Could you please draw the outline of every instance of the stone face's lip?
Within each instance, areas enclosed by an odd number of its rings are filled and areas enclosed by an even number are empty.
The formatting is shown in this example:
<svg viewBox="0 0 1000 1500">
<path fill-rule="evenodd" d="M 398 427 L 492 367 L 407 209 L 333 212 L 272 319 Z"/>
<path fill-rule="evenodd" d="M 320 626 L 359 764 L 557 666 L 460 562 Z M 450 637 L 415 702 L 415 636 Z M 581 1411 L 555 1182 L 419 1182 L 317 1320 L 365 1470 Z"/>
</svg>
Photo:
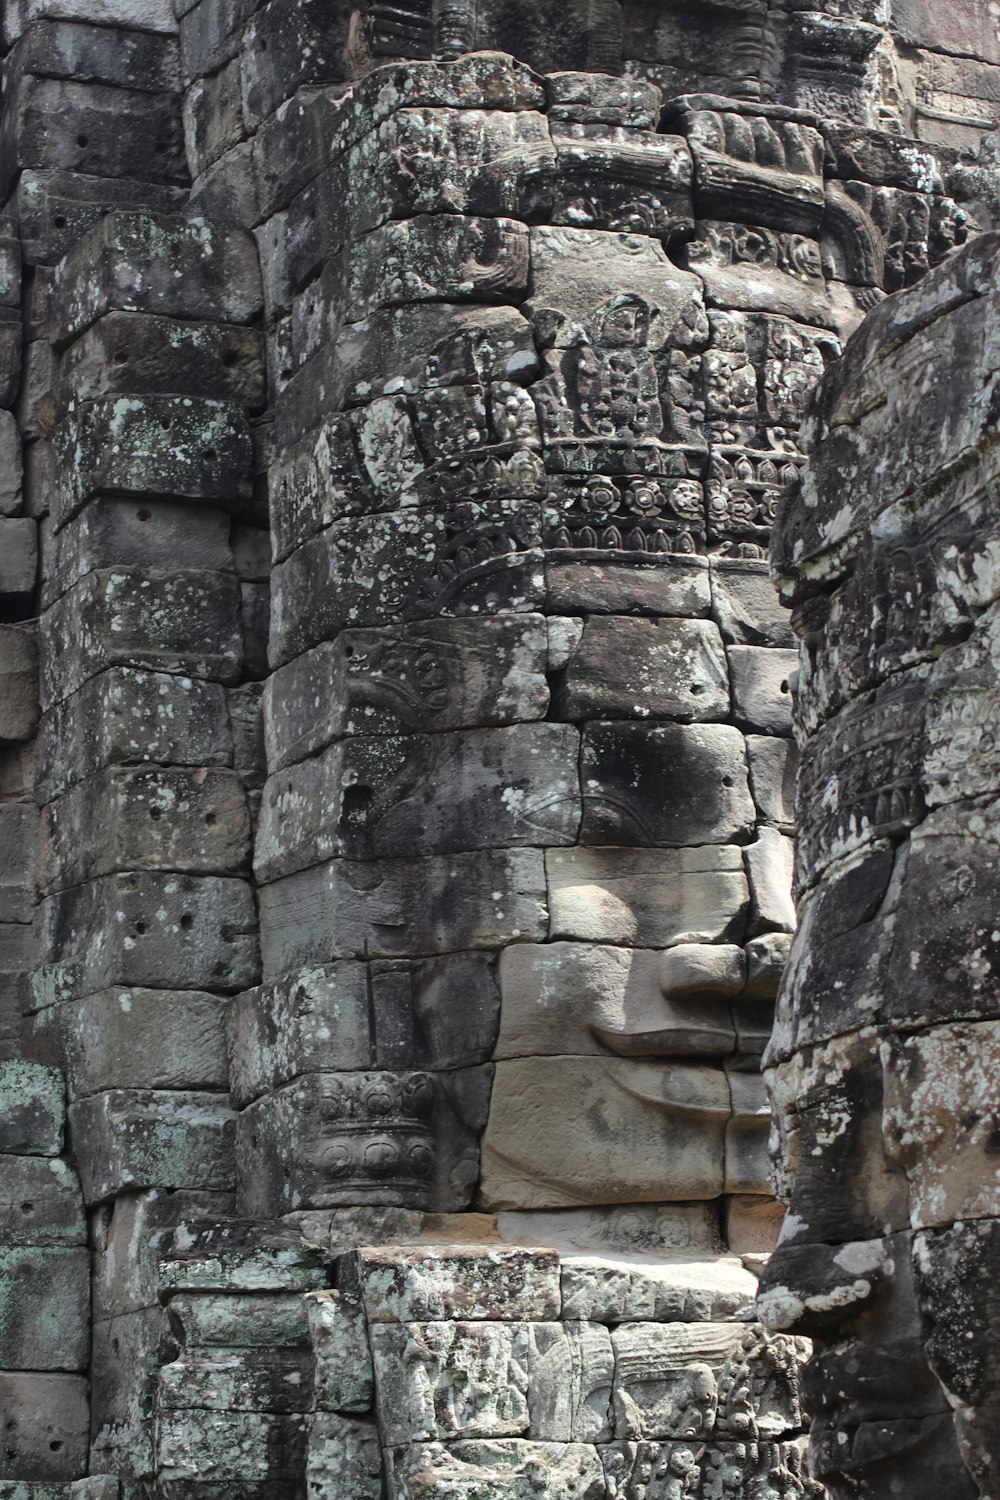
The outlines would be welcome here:
<svg viewBox="0 0 1000 1500">
<path fill-rule="evenodd" d="M 897 1460 L 926 1444 L 928 1431 L 940 1423 L 944 1414 L 914 1418 L 887 1409 L 884 1416 L 858 1422 L 821 1416 L 813 1418 L 809 1441 L 810 1474 L 822 1484 L 844 1474 L 858 1474 L 890 1460 Z"/>
<path fill-rule="evenodd" d="M 671 1027 L 648 1031 L 625 1031 L 591 1025 L 589 1029 L 592 1035 L 615 1055 L 628 1058 L 682 1057 L 686 1060 L 713 1063 L 720 1057 L 734 1055 L 732 1031 L 714 1028 L 707 1024 L 699 1027 Z"/>
</svg>

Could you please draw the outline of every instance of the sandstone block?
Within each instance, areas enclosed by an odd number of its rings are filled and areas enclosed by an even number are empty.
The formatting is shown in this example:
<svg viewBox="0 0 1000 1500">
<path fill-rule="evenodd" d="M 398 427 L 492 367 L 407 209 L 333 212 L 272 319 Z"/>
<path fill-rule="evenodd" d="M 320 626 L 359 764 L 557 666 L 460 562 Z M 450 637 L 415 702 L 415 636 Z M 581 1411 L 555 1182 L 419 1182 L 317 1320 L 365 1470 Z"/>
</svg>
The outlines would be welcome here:
<svg viewBox="0 0 1000 1500">
<path fill-rule="evenodd" d="M 156 1306 L 93 1324 L 91 1365 L 92 1441 L 92 1464 L 112 1473 L 147 1472 L 152 1468 L 152 1416 L 156 1391 L 156 1370 L 165 1354 L 167 1327 L 163 1309 Z"/>
<path fill-rule="evenodd" d="M 746 946 L 747 978 L 745 990 L 742 997 L 746 1002 L 763 1001 L 772 1001 L 777 998 L 780 981 L 788 962 L 792 939 L 790 935 L 779 933 L 767 933 L 750 941 Z"/>
<path fill-rule="evenodd" d="M 667 1438 L 682 1439 L 776 1437 L 796 1433 L 800 1423 L 798 1364 L 805 1347 L 798 1340 L 767 1335 L 760 1325 L 705 1323 L 697 1324 L 625 1324 L 612 1332 L 616 1363 L 613 1397 L 617 1438 Z M 740 1379 L 752 1378 L 757 1399 L 749 1421 L 739 1391 Z"/>
<path fill-rule="evenodd" d="M 42 634 L 42 696 L 47 706 L 65 697 L 98 672 L 113 666 L 137 667 L 230 682 L 237 677 L 242 659 L 242 640 L 239 625 L 239 593 L 237 580 L 213 573 L 192 571 L 167 577 L 152 576 L 136 570 L 116 569 L 89 574 L 46 613 Z"/>
<path fill-rule="evenodd" d="M 54 439 L 59 460 L 59 477 L 53 501 L 53 516 L 57 525 L 63 525 L 91 497 L 105 491 L 145 499 L 173 499 L 201 502 L 236 511 L 244 509 L 251 498 L 252 455 L 249 428 L 243 407 L 234 402 L 204 400 L 187 396 L 127 395 L 101 398 L 78 405 L 57 428 Z"/>
<path fill-rule="evenodd" d="M 170 673 L 114 667 L 88 679 L 74 692 L 48 709 L 40 730 L 39 794 L 46 802 L 107 765 L 151 761 L 174 766 L 225 766 L 233 764 L 233 743 L 224 691 L 220 685 Z"/>
<path fill-rule="evenodd" d="M 529 110 L 515 112 L 439 109 L 401 108 L 355 147 L 348 155 L 348 171 L 354 188 L 344 205 L 350 221 L 362 233 L 391 217 L 400 218 L 446 210 L 463 214 L 524 218 L 546 201 L 555 155 L 544 116 Z"/>
<path fill-rule="evenodd" d="M 119 211 L 108 215 L 74 246 L 55 271 L 52 290 L 57 343 L 67 344 L 108 311 L 130 311 L 240 324 L 251 322 L 261 308 L 260 286 L 255 245 L 249 233 L 229 225 L 217 225 L 197 216 L 173 216 Z"/>
<path fill-rule="evenodd" d="M 580 841 L 589 844 L 644 845 L 684 845 L 732 842 L 746 836 L 755 819 L 747 780 L 743 735 L 728 726 L 647 725 L 626 722 L 590 724 L 584 732 L 581 768 L 584 802 Z"/>
<path fill-rule="evenodd" d="M 225 1045 L 225 1006 L 218 996 L 200 992 L 116 987 L 60 1007 L 69 1091 L 74 1098 L 120 1087 L 146 1089 L 225 1089 L 228 1082 Z"/>
<path fill-rule="evenodd" d="M 194 179 L 200 178 L 233 147 L 245 139 L 246 133 L 242 110 L 242 96 L 239 58 L 235 57 L 211 77 L 193 79 L 185 94 L 183 113 L 187 157 Z"/>
<path fill-rule="evenodd" d="M 17 397 L 22 365 L 22 352 L 19 319 L 14 309 L 0 307 L 0 397 L 6 406 L 13 406 Z"/>
<path fill-rule="evenodd" d="M 241 1289 L 239 1293 L 180 1293 L 171 1296 L 167 1305 L 171 1327 L 182 1346 L 189 1350 L 252 1348 L 266 1350 L 296 1348 L 308 1343 L 306 1310 L 302 1297 L 296 1292 L 256 1295 Z"/>
<path fill-rule="evenodd" d="M 880 1037 L 876 1028 L 869 1027 L 805 1049 L 767 1074 L 773 1102 L 775 1143 L 781 1154 L 775 1177 L 784 1198 L 792 1188 L 781 1247 L 879 1238 L 909 1227 L 916 1187 L 909 1182 L 889 1117 L 900 1095 L 894 1093 L 892 1107 L 887 1102 L 888 1083 L 879 1054 Z M 919 1129 L 926 1107 L 913 1114 Z M 929 1158 L 928 1172 L 934 1174 L 934 1157 Z"/>
<path fill-rule="evenodd" d="M 33 75 L 94 81 L 156 93 L 165 90 L 176 90 L 179 82 L 179 62 L 177 44 L 173 38 L 156 34 L 150 29 L 139 29 L 122 18 L 113 37 L 109 27 L 100 23 L 92 24 L 83 19 L 61 20 L 38 16 L 19 37 L 14 60 L 19 71 Z"/>
<path fill-rule="evenodd" d="M 453 616 L 536 613 L 542 601 L 544 583 L 540 542 L 540 516 L 537 504 L 517 500 L 471 501 L 441 514 L 412 510 L 370 518 L 361 534 L 353 523 L 340 520 L 300 547 L 272 573 L 272 637 L 269 649 L 272 666 L 277 667 L 344 628 L 392 625 L 401 619 L 419 619 L 433 613 Z"/>
<path fill-rule="evenodd" d="M 589 322 L 607 307 L 612 283 L 618 296 L 641 299 L 652 306 L 645 343 L 652 349 L 663 349 L 686 319 L 703 312 L 700 280 L 672 265 L 661 245 L 648 235 L 628 233 L 620 229 L 610 233 L 588 227 L 553 227 L 538 224 L 532 228 L 532 294 L 527 306 L 545 347 L 572 348 L 578 326 Z M 673 158 L 683 168 L 683 150 Z"/>
<path fill-rule="evenodd" d="M 93 1292 L 95 1321 L 107 1321 L 157 1303 L 160 1287 L 160 1265 L 170 1252 L 176 1227 L 186 1236 L 201 1220 L 224 1217 L 234 1211 L 231 1194 L 154 1188 L 127 1194 L 98 1209 L 91 1216 L 94 1237 Z"/>
<path fill-rule="evenodd" d="M 555 1054 L 606 1056 L 609 1049 L 623 1056 L 674 1055 L 725 1056 L 733 1050 L 736 1038 L 726 999 L 743 985 L 742 951 L 729 945 L 682 945 L 662 953 L 652 950 L 583 943 L 555 942 L 542 945 L 518 943 L 505 948 L 500 958 L 501 1026 L 494 1056 L 504 1059 Z"/>
<path fill-rule="evenodd" d="M 574 839 L 579 817 L 579 736 L 571 726 L 545 724 L 427 736 L 354 737 L 271 777 L 265 785 L 255 849 L 257 878 L 266 883 L 339 855 L 354 859 L 450 854 L 477 848 L 532 844 L 565 845 Z M 439 788 L 448 788 L 448 798 L 441 798 Z"/>
<path fill-rule="evenodd" d="M 940 808 L 926 816 L 909 840 L 909 860 L 900 891 L 895 919 L 896 939 L 884 981 L 882 1015 L 893 1028 L 923 1021 L 956 1021 L 994 1018 L 997 1014 L 992 977 L 999 958 L 993 915 L 1000 864 L 993 830 L 996 802 L 980 800 L 967 808 Z"/>
<path fill-rule="evenodd" d="M 391 1500 L 429 1500 L 445 1484 L 457 1500 L 473 1500 L 486 1491 L 505 1500 L 527 1500 L 542 1487 L 548 1500 L 601 1500 L 606 1493 L 603 1471 L 595 1446 L 577 1443 L 543 1443 L 514 1438 L 486 1441 L 461 1441 L 449 1444 L 425 1442 L 386 1450 L 387 1486 Z"/>
<path fill-rule="evenodd" d="M 31 739 L 38 721 L 38 671 L 36 633 L 33 628 L 11 625 L 0 625 L 0 745 L 11 745 Z"/>
<path fill-rule="evenodd" d="M 4 121 L 6 171 L 1 185 L 5 198 L 15 183 L 18 167 L 39 170 L 66 170 L 104 178 L 136 178 L 180 184 L 187 178 L 179 104 L 175 93 L 113 87 L 95 82 L 14 74 Z"/>
<path fill-rule="evenodd" d="M 86 1202 L 92 1204 L 124 1191 L 153 1187 L 230 1191 L 233 1184 L 233 1135 L 236 1118 L 226 1105 L 226 1095 L 183 1091 L 113 1090 L 76 1101 L 70 1108 L 71 1140 L 80 1165 L 81 1182 Z"/>
<path fill-rule="evenodd" d="M 563 679 L 553 695 L 556 712 L 567 718 L 672 718 L 702 721 L 728 717 L 729 695 L 725 656 L 716 624 L 708 621 L 640 618 L 594 615 L 587 619 L 580 643 L 568 662 Z"/>
<path fill-rule="evenodd" d="M 528 1402 L 531 1435 L 543 1441 L 600 1442 L 611 1437 L 611 1393 L 615 1360 L 608 1330 L 599 1324 L 567 1319 L 560 1323 L 532 1323 L 528 1325 L 529 1343 L 528 1365 L 529 1375 Z"/>
<path fill-rule="evenodd" d="M 438 1322 L 449 1319 L 536 1322 L 558 1319 L 560 1306 L 559 1261 L 556 1251 L 524 1249 L 512 1246 L 470 1247 L 448 1244 L 414 1250 L 365 1248 L 340 1261 L 339 1274 L 360 1298 L 369 1324 L 383 1323 Z"/>
<path fill-rule="evenodd" d="M 338 1484 L 357 1500 L 382 1500 L 382 1454 L 377 1427 L 373 1423 L 345 1419 L 326 1412 L 318 1412 L 311 1421 L 306 1474 L 308 1500 L 320 1500 L 329 1493 L 332 1484 Z"/>
<path fill-rule="evenodd" d="M 31 806 L 13 803 L 0 806 L 0 922 L 30 922 L 36 898 L 35 885 L 35 872 L 38 820 L 36 810 Z"/>
<path fill-rule="evenodd" d="M 480 218 L 437 212 L 386 224 L 351 248 L 347 269 L 346 321 L 357 322 L 379 305 L 425 301 L 519 302 L 528 289 L 529 240 L 527 226 L 509 218 Z"/>
<path fill-rule="evenodd" d="M 33 519 L 22 517 L 18 518 L 0 518 L 0 594 L 6 597 L 7 607 L 15 609 L 30 602 L 35 586 L 38 562 L 37 525 Z"/>
<path fill-rule="evenodd" d="M 14 1058 L 0 1062 L 0 1151 L 26 1155 L 58 1156 L 62 1150 L 65 1119 L 64 1081 L 59 1070 L 24 1059 Z"/>
<path fill-rule="evenodd" d="M 771 1053 L 775 1060 L 788 1055 L 793 1046 L 801 1046 L 862 1027 L 873 1020 L 884 1005 L 895 901 L 889 888 L 895 865 L 893 850 L 877 843 L 864 858 L 838 869 L 800 904 L 799 927 L 788 961 L 788 972 L 778 1008 Z"/>
<path fill-rule="evenodd" d="M 726 1128 L 725 1149 L 725 1191 L 729 1194 L 770 1194 L 769 1130 L 771 1121 L 768 1097 L 764 1083 L 755 1068 L 751 1071 L 747 1061 L 735 1060 L 724 1065 L 729 1088 L 732 1114 Z"/>
<path fill-rule="evenodd" d="M 380 1323 L 371 1325 L 370 1335 L 383 1437 L 390 1445 L 428 1439 L 493 1438 L 526 1434 L 529 1428 L 528 1393 L 530 1348 L 528 1326 L 522 1323 L 448 1321 L 420 1323 Z"/>
<path fill-rule="evenodd" d="M 51 984 L 54 999 L 70 998 L 119 985 L 153 986 L 180 989 L 199 985 L 237 992 L 258 978 L 256 926 L 252 895 L 245 882 L 225 878 L 149 873 L 110 875 L 51 897 L 40 907 L 39 949 L 52 967 L 42 979 L 43 989 Z"/>
<path fill-rule="evenodd" d="M 550 125 L 558 158 L 552 223 L 610 231 L 640 228 L 667 243 L 685 239 L 694 225 L 691 197 L 692 161 L 687 143 L 675 138 L 627 129 L 614 123 L 594 120 L 573 121 L 557 118 Z M 641 198 L 644 212 L 639 224 L 635 199 Z"/>
<path fill-rule="evenodd" d="M 3 411 L 0 415 L 0 516 L 14 516 L 21 505 L 21 482 L 22 466 L 20 437 L 15 419 L 11 412 Z"/>
<path fill-rule="evenodd" d="M 934 1372 L 949 1394 L 949 1402 L 969 1408 L 989 1408 L 996 1382 L 997 1350 L 989 1332 L 996 1301 L 998 1234 L 995 1222 L 983 1220 L 958 1224 L 941 1232 L 925 1232 L 915 1236 L 914 1252 L 920 1308 L 933 1320 L 927 1349 Z M 943 1313 L 948 1306 L 963 1308 L 962 1327 Z M 990 1431 L 983 1417 L 967 1412 L 974 1429 L 982 1423 L 982 1438 Z M 970 1441 L 969 1449 L 975 1451 L 976 1444 Z"/>
<path fill-rule="evenodd" d="M 692 1323 L 727 1321 L 752 1304 L 758 1283 L 734 1256 L 682 1256 L 675 1253 L 658 1262 L 637 1261 L 627 1256 L 575 1254 L 561 1257 L 562 1317 L 612 1325 L 635 1322 Z"/>
<path fill-rule="evenodd" d="M 3 1215 L 5 1239 L 8 1246 L 74 1245 L 86 1242 L 86 1226 L 79 1186 L 74 1172 L 63 1158 L 2 1153 L 0 1157 L 0 1211 Z"/>
<path fill-rule="evenodd" d="M 292 1079 L 298 1072 L 379 1068 L 453 1068 L 485 1061 L 492 1053 L 499 1003 L 494 961 L 489 954 L 470 953 L 425 960 L 376 960 L 368 965 L 350 959 L 299 973 L 234 998 L 227 1009 L 231 1090 L 240 1105 Z"/>
<path fill-rule="evenodd" d="M 16 1479 L 26 1470 L 42 1481 L 67 1481 L 78 1477 L 87 1466 L 89 1427 L 88 1384 L 86 1378 L 77 1374 L 0 1373 L 0 1406 L 5 1414 L 5 1444 L 0 1460 L 0 1479 Z"/>
<path fill-rule="evenodd" d="M 665 554 L 624 553 L 619 557 L 571 556 L 549 550 L 546 556 L 546 596 L 549 608 L 561 614 L 592 614 L 701 617 L 709 614 L 711 600 L 708 570 L 703 559 Z"/>
<path fill-rule="evenodd" d="M 785 832 L 792 832 L 795 818 L 795 790 L 799 756 L 795 742 L 782 738 L 751 734 L 746 736 L 750 786 L 759 815 Z"/>
<path fill-rule="evenodd" d="M 758 830 L 756 840 L 747 846 L 745 855 L 751 898 L 751 907 L 748 934 L 754 936 L 763 931 L 794 932 L 796 917 L 791 895 L 793 867 L 793 841 L 773 828 L 763 827 Z"/>
<path fill-rule="evenodd" d="M 157 1454 L 159 1483 L 173 1487 L 164 1492 L 179 1499 L 184 1485 L 190 1495 L 192 1484 L 276 1484 L 295 1478 L 304 1463 L 307 1420 L 304 1416 L 274 1416 L 258 1412 L 205 1410 L 194 1408 L 164 1411 L 157 1424 Z"/>
<path fill-rule="evenodd" d="M 85 1372 L 89 1363 L 89 1256 L 86 1248 L 24 1247 L 0 1248 L 0 1356 L 4 1369 L 46 1371 Z"/>
<path fill-rule="evenodd" d="M 47 892 L 125 870 L 175 870 L 195 874 L 246 874 L 250 855 L 250 823 L 243 786 L 235 771 L 208 767 L 195 769 L 111 767 L 75 785 L 42 815 L 40 885 Z"/>
<path fill-rule="evenodd" d="M 287 877 L 261 889 L 259 894 L 264 975 L 268 982 L 297 969 L 364 954 L 402 958 L 418 945 L 435 954 L 500 946 L 514 939 L 539 941 L 545 934 L 546 918 L 543 858 L 538 850 L 483 851 L 418 860 L 385 860 L 369 863 L 336 861 Z"/>
<path fill-rule="evenodd" d="M 307 1294 L 304 1298 L 314 1359 L 314 1405 L 318 1412 L 367 1412 L 373 1403 L 374 1375 L 364 1313 L 354 1300 L 336 1291 L 318 1291 Z"/>
<path fill-rule="evenodd" d="M 160 501 L 152 505 L 139 501 L 100 496 L 90 501 L 77 516 L 58 532 L 45 533 L 41 602 L 43 610 L 56 601 L 64 592 L 90 572 L 116 565 L 166 572 L 193 569 L 232 572 L 233 560 L 230 544 L 230 517 L 221 509 Z"/>
<path fill-rule="evenodd" d="M 109 210 L 142 211 L 167 214 L 184 208 L 186 193 L 182 188 L 129 177 L 107 177 L 96 179 L 100 190 L 95 189 L 95 178 L 88 174 L 57 169 L 25 169 L 21 170 L 12 204 L 16 203 L 19 214 L 25 264 L 54 266 L 86 232 L 105 218 Z"/>
<path fill-rule="evenodd" d="M 791 694 L 789 683 L 798 666 L 798 653 L 789 650 L 748 646 L 729 646 L 726 652 L 732 685 L 734 711 L 737 719 L 749 729 L 768 734 L 791 735 Z"/>
<path fill-rule="evenodd" d="M 348 414 L 337 412 L 279 454 L 267 473 L 272 516 L 272 547 L 275 562 L 282 561 L 303 542 L 337 519 L 376 512 L 380 506 L 362 462 L 356 429 Z"/>
<path fill-rule="evenodd" d="M 268 0 L 252 17 L 245 42 L 240 51 L 243 113 L 249 127 L 256 127 L 301 85 L 343 81 L 349 75 L 346 60 L 348 17 L 338 9 L 313 0 L 294 5 L 290 0 Z"/>
<path fill-rule="evenodd" d="M 321 644 L 273 673 L 264 691 L 264 722 L 269 764 L 273 770 L 303 758 L 346 734 L 468 728 L 542 719 L 550 701 L 545 675 L 545 624 L 539 615 L 487 619 L 436 619 L 393 629 L 341 632 L 335 641 Z"/>
<path fill-rule="evenodd" d="M 796 643 L 788 612 L 779 602 L 769 576 L 766 562 L 752 559 L 713 558 L 710 563 L 712 588 L 712 613 L 726 643 L 753 646 L 773 646 L 792 649 Z"/>
<path fill-rule="evenodd" d="M 34 929 L 32 925 L 21 923 L 0 923 L 0 1033 L 5 1053 L 17 1057 L 24 1049 L 25 1016 L 29 1008 L 27 977 L 36 961 Z"/>
<path fill-rule="evenodd" d="M 553 1208 L 613 1202 L 681 1201 L 715 1197 L 722 1189 L 724 1127 L 730 1111 L 730 1092 L 722 1074 L 707 1066 L 628 1060 L 617 1057 L 532 1057 L 498 1062 L 483 1149 L 481 1197 L 492 1208 Z"/>
<path fill-rule="evenodd" d="M 328 1277 L 328 1261 L 324 1251 L 292 1229 L 227 1216 L 221 1219 L 195 1224 L 180 1221 L 174 1229 L 167 1263 L 160 1268 L 161 1287 L 189 1292 L 215 1291 L 229 1292 L 302 1292 L 324 1285 Z"/>
<path fill-rule="evenodd" d="M 161 1366 L 156 1377 L 156 1399 L 160 1409 L 187 1410 L 204 1408 L 220 1412 L 268 1412 L 279 1416 L 308 1411 L 311 1403 L 309 1357 L 305 1349 L 243 1349 L 209 1350 L 206 1358 L 202 1353 L 188 1354 Z"/>
<path fill-rule="evenodd" d="M 906 1174 L 910 1189 L 910 1221 L 914 1228 L 946 1226 L 956 1220 L 999 1217 L 997 1178 L 990 1165 L 997 1120 L 994 1062 L 1000 1039 L 1000 1026 L 993 1022 L 939 1026 L 907 1040 L 888 1037 L 881 1047 L 884 1084 L 883 1125 L 888 1153 Z"/>
<path fill-rule="evenodd" d="M 664 850 L 580 849 L 547 853 L 546 865 L 551 913 L 550 937 L 649 947 L 668 947 L 679 943 L 731 941 L 741 937 L 749 893 L 739 849 L 721 844 L 698 849 Z"/>
<path fill-rule="evenodd" d="M 270 1217 L 299 1208 L 324 1208 L 361 1202 L 453 1212 L 467 1206 L 479 1172 L 478 1142 L 487 1111 L 492 1069 L 485 1067 L 445 1073 L 312 1073 L 251 1104 L 240 1116 L 237 1144 L 242 1212 Z"/>
<path fill-rule="evenodd" d="M 77 400 L 88 401 L 110 396 L 184 396 L 196 390 L 199 397 L 221 402 L 234 402 L 252 410 L 264 405 L 264 356 L 262 335 L 256 330 L 216 322 L 183 320 L 145 312 L 111 311 L 98 318 L 64 352 L 58 369 L 61 388 L 72 391 Z"/>
</svg>

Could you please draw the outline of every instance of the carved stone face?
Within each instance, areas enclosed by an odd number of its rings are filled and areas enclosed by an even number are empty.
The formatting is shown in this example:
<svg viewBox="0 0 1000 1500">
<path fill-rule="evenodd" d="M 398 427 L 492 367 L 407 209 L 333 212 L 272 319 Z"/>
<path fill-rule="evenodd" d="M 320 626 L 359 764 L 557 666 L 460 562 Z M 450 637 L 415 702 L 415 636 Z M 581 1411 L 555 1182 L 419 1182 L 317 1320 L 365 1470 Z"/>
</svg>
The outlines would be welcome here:
<svg viewBox="0 0 1000 1500">
<path fill-rule="evenodd" d="M 996 978 L 999 949 L 1000 852 L 995 817 L 1000 779 L 996 757 L 995 436 L 979 413 L 994 370 L 997 240 L 985 237 L 910 294 L 887 304 L 852 345 L 817 404 L 816 435 L 800 500 L 792 495 L 775 537 L 776 570 L 799 609 L 803 647 L 797 715 L 803 750 L 797 871 L 801 916 L 767 1059 L 789 1210 L 779 1245 L 765 1272 L 761 1312 L 771 1326 L 811 1336 L 817 1350 L 804 1382 L 812 1413 L 811 1464 L 836 1500 L 904 1494 L 912 1500 L 993 1495 L 1000 1458 L 997 1340 L 1000 1197 L 998 1173 L 1000 1042 Z M 954 303 L 950 290 L 980 255 L 986 295 Z M 932 416 L 924 405 L 926 370 L 947 371 Z M 892 398 L 879 412 L 850 405 L 877 385 Z"/>
<path fill-rule="evenodd" d="M 600 1203 L 712 1199 L 724 1192 L 766 1192 L 764 1100 L 756 1063 L 770 1024 L 770 1000 L 748 998 L 746 953 L 735 943 L 688 941 L 664 950 L 559 941 L 545 945 L 518 944 L 505 950 L 501 960 L 501 1025 L 490 1117 L 483 1148 L 483 1193 L 497 1207 L 553 1207 Z M 736 900 L 732 912 L 718 915 L 734 927 L 743 919 Z M 704 885 L 705 871 L 686 875 L 695 886 Z M 608 902 L 621 901 L 606 889 Z"/>
</svg>

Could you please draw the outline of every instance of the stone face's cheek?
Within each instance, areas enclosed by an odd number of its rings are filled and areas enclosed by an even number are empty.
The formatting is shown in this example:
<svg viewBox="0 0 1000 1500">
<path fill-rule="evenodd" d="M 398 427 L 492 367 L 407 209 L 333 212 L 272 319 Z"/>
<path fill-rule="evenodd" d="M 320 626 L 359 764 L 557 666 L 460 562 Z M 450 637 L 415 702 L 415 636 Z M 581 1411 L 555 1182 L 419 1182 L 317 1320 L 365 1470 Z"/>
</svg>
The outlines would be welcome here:
<svg viewBox="0 0 1000 1500">
<path fill-rule="evenodd" d="M 590 1202 L 633 1202 L 714 1197 L 723 1190 L 725 1125 L 730 1111 L 730 1092 L 722 1072 L 708 1067 L 557 1055 L 497 1063 L 490 1114 L 483 1146 L 483 1197 L 491 1207 L 569 1207 Z"/>
</svg>

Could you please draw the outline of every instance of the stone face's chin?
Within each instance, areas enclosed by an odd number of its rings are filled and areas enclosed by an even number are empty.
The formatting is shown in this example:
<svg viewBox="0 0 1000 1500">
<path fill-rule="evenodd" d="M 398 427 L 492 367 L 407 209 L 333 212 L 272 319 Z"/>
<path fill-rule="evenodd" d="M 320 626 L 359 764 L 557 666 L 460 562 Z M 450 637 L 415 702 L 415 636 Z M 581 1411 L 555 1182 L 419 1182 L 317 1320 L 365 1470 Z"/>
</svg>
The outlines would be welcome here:
<svg viewBox="0 0 1000 1500">
<path fill-rule="evenodd" d="M 723 1192 L 762 1191 L 748 1184 L 762 1175 L 766 1157 L 766 1115 L 762 1081 L 754 1075 L 728 1073 L 718 1061 L 635 1058 L 616 1056 L 553 1056 L 510 1059 L 497 1062 L 483 1149 L 482 1199 L 491 1208 L 563 1207 L 630 1202 L 689 1202 L 715 1198 Z"/>
<path fill-rule="evenodd" d="M 963 1472 L 956 1442 L 953 1419 L 948 1412 L 927 1417 L 897 1416 L 851 1425 L 823 1418 L 814 1419 L 810 1430 L 809 1459 L 811 1475 L 827 1487 L 834 1500 L 863 1496 L 875 1500 L 886 1493 L 889 1481 L 898 1494 L 931 1494 L 935 1476 L 948 1500 L 977 1500 L 977 1489 Z"/>
</svg>

